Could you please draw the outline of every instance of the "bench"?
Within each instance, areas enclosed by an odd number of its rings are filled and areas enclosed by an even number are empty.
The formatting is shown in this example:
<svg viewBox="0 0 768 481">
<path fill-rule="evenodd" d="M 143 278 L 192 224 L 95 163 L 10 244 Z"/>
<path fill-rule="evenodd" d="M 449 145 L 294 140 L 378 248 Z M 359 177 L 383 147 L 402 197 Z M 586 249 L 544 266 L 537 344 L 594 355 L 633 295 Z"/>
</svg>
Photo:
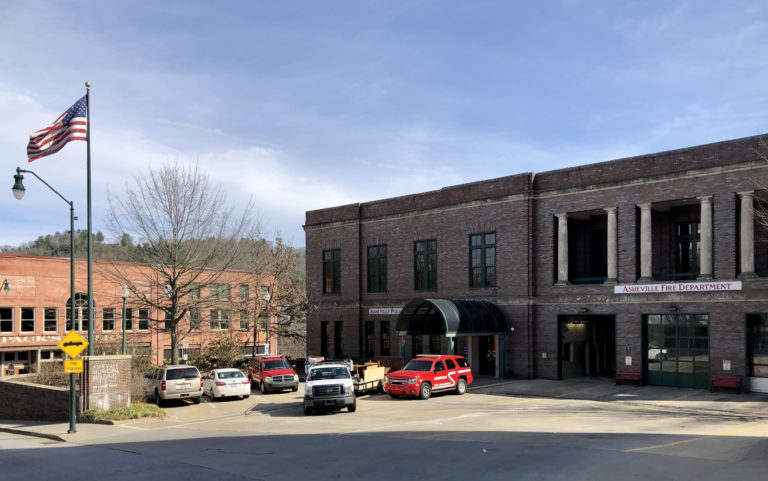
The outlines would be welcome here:
<svg viewBox="0 0 768 481">
<path fill-rule="evenodd" d="M 741 378 L 737 376 L 711 376 L 711 392 L 715 392 L 716 388 L 729 388 L 736 389 L 740 394 L 741 390 Z"/>
<path fill-rule="evenodd" d="M 641 370 L 623 370 L 617 369 L 616 371 L 615 380 L 617 385 L 626 381 L 631 381 L 636 382 L 639 386 L 642 382 Z"/>
</svg>

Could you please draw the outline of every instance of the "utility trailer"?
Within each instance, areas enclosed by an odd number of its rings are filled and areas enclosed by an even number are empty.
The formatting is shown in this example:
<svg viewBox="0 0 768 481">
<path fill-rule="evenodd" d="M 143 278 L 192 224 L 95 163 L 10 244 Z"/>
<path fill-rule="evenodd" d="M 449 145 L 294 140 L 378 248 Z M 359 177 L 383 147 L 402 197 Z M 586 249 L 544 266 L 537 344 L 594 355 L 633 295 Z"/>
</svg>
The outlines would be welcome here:
<svg viewBox="0 0 768 481">
<path fill-rule="evenodd" d="M 371 362 L 360 365 L 355 365 L 353 373 L 355 395 L 361 395 L 371 393 L 382 393 L 386 374 L 390 370 L 386 366 L 381 366 L 379 362 Z"/>
</svg>

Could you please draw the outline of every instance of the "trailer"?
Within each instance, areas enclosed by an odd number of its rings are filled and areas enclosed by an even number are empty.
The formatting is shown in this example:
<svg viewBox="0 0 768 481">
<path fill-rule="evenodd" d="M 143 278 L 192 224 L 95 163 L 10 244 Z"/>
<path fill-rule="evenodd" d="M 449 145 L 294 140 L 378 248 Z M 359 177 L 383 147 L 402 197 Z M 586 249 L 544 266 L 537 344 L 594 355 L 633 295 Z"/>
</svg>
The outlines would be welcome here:
<svg viewBox="0 0 768 481">
<path fill-rule="evenodd" d="M 390 370 L 386 366 L 381 366 L 379 362 L 371 362 L 360 365 L 355 365 L 353 373 L 355 394 L 360 395 L 371 393 L 383 393 L 383 386 L 386 374 Z"/>
</svg>

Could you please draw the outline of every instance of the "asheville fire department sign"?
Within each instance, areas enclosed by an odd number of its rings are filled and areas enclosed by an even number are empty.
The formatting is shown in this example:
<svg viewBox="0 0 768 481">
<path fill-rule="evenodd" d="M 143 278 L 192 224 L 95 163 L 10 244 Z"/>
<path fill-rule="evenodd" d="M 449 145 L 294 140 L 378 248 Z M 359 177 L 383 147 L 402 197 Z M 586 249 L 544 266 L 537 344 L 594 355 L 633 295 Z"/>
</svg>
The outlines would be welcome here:
<svg viewBox="0 0 768 481">
<path fill-rule="evenodd" d="M 725 291 L 742 290 L 742 285 L 741 281 L 734 281 L 730 282 L 704 282 L 682 283 L 656 284 L 642 284 L 620 285 L 614 286 L 614 294 L 635 294 L 658 293 L 700 292 Z"/>
</svg>

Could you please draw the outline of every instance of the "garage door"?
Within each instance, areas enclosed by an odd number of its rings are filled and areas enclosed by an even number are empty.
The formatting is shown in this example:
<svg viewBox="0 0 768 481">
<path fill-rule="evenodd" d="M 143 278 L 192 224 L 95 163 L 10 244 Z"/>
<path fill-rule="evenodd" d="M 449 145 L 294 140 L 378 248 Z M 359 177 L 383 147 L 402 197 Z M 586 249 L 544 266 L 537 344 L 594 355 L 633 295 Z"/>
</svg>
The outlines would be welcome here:
<svg viewBox="0 0 768 481">
<path fill-rule="evenodd" d="M 644 316 L 645 360 L 646 368 L 646 383 L 654 385 L 697 388 L 708 388 L 710 380 L 709 343 L 709 314 L 649 314 Z"/>
</svg>

